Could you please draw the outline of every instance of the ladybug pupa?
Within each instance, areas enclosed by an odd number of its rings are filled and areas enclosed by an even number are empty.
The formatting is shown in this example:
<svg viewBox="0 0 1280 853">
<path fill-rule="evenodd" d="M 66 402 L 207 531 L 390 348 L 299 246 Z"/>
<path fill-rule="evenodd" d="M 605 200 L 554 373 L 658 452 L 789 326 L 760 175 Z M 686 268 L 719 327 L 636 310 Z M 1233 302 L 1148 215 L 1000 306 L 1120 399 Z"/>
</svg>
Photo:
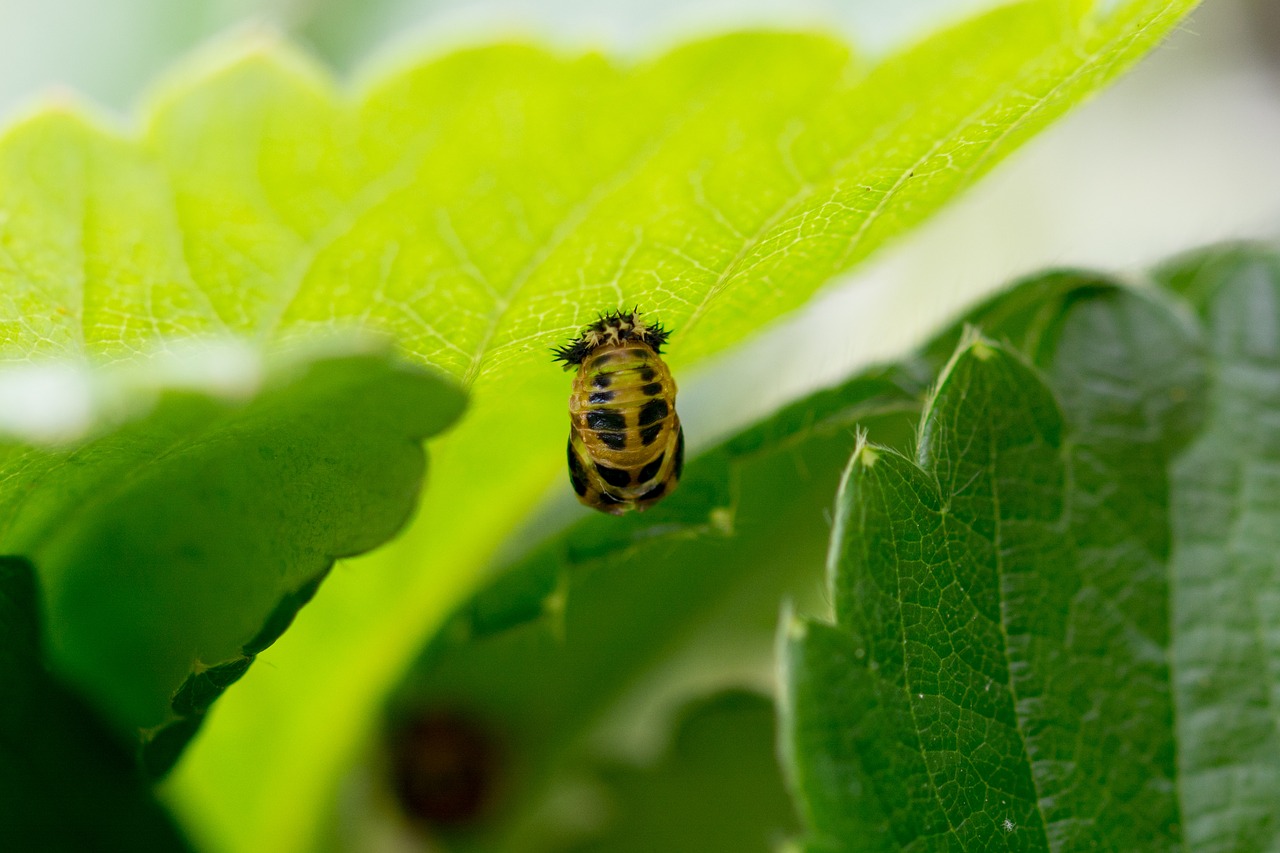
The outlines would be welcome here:
<svg viewBox="0 0 1280 853">
<path fill-rule="evenodd" d="M 682 472 L 684 449 L 683 431 L 675 410 L 676 384 L 660 353 L 669 333 L 659 324 L 648 325 L 637 310 L 628 312 L 614 311 L 603 315 L 567 345 L 554 350 L 556 360 L 563 361 L 565 370 L 578 368 L 569 401 L 570 429 L 567 452 L 570 481 L 580 502 L 599 511 L 619 515 L 632 510 L 643 511 L 674 490 Z"/>
</svg>

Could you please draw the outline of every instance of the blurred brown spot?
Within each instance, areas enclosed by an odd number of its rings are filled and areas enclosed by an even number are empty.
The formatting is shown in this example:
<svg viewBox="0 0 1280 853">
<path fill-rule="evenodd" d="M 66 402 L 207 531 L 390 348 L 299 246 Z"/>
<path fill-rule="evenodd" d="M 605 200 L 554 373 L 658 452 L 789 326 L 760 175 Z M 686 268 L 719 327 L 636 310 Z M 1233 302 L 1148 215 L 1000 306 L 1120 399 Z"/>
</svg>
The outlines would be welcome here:
<svg viewBox="0 0 1280 853">
<path fill-rule="evenodd" d="M 406 720 L 393 731 L 390 742 L 394 792 L 404 813 L 412 819 L 442 830 L 465 829 L 475 824 L 486 813 L 494 798 L 500 770 L 498 751 L 491 735 L 477 720 L 457 712 L 436 710 Z"/>
</svg>

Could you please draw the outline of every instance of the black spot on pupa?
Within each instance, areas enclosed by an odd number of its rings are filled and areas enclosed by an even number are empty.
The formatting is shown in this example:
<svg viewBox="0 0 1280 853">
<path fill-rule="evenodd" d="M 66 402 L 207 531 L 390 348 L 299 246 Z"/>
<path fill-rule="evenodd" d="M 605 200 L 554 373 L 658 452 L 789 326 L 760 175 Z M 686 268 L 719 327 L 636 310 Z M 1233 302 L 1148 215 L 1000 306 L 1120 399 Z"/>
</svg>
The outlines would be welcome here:
<svg viewBox="0 0 1280 853">
<path fill-rule="evenodd" d="M 602 404 L 611 402 L 616 394 L 612 391 L 596 391 L 589 394 L 589 403 L 594 404 Z"/>
<path fill-rule="evenodd" d="M 653 443 L 662 431 L 662 424 L 659 423 L 643 428 L 640 433 L 642 444 L 647 446 Z"/>
<path fill-rule="evenodd" d="M 587 484 L 586 475 L 579 458 L 572 445 L 571 439 L 568 445 L 568 461 L 571 483 L 576 493 L 580 496 L 584 496 L 587 489 Z"/>
<path fill-rule="evenodd" d="M 587 412 L 586 417 L 587 424 L 590 429 L 597 431 L 609 430 L 614 431 L 620 431 L 626 428 L 625 416 L 622 412 L 604 409 L 602 410 L 591 410 Z"/>
<path fill-rule="evenodd" d="M 659 482 L 653 487 L 638 497 L 637 500 L 650 501 L 656 500 L 664 495 L 667 487 L 667 482 Z"/>
<path fill-rule="evenodd" d="M 659 399 L 653 399 L 646 403 L 642 408 L 639 414 L 638 425 L 642 427 L 659 422 L 667 416 L 669 410 L 666 401 Z"/>
<path fill-rule="evenodd" d="M 610 485 L 617 487 L 623 487 L 628 486 L 631 482 L 631 475 L 629 471 L 619 469 L 597 464 L 596 469 L 603 480 Z"/>
<path fill-rule="evenodd" d="M 651 368 L 646 367 L 640 371 L 640 379 L 644 382 L 650 382 L 654 379 L 656 375 L 655 371 Z"/>
<path fill-rule="evenodd" d="M 614 450 L 622 450 L 626 448 L 627 440 L 626 434 L 622 432 L 601 431 L 597 433 L 598 438 L 607 447 Z"/>
<path fill-rule="evenodd" d="M 612 377 L 610 374 L 598 373 L 593 377 L 592 382 L 595 387 L 601 389 L 608 388 L 612 383 Z"/>
<path fill-rule="evenodd" d="M 654 382 L 645 385 L 640 389 L 642 394 L 649 397 L 655 397 L 662 391 L 662 387 L 661 383 Z"/>
<path fill-rule="evenodd" d="M 656 458 L 647 464 L 642 468 L 637 476 L 637 483 L 644 483 L 653 479 L 658 473 L 665 458 L 665 452 L 659 454 Z"/>
<path fill-rule="evenodd" d="M 673 466 L 673 472 L 674 478 L 678 479 L 681 477 L 683 468 L 685 444 L 684 439 L 683 428 L 681 427 L 679 431 Z"/>
</svg>

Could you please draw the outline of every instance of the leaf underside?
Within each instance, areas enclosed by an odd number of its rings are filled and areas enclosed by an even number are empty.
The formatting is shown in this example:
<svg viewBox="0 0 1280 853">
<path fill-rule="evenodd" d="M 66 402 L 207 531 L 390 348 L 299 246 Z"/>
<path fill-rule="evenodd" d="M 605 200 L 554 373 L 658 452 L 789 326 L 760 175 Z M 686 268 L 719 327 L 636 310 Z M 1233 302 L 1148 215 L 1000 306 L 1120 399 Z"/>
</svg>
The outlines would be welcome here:
<svg viewBox="0 0 1280 853">
<path fill-rule="evenodd" d="M 282 633 L 338 557 L 369 549 L 394 533 L 410 514 L 425 470 L 421 440 L 446 426 L 462 409 L 459 391 L 439 379 L 379 354 L 324 358 L 270 370 L 265 385 L 247 399 L 171 389 L 160 394 L 152 410 L 70 447 L 0 444 L 0 463 L 8 473 L 0 500 L 0 550 L 29 558 L 39 573 L 47 616 L 45 631 L 50 666 L 84 690 L 122 731 L 141 734 L 143 764 L 156 776 L 168 770 L 212 703 Z"/>
</svg>

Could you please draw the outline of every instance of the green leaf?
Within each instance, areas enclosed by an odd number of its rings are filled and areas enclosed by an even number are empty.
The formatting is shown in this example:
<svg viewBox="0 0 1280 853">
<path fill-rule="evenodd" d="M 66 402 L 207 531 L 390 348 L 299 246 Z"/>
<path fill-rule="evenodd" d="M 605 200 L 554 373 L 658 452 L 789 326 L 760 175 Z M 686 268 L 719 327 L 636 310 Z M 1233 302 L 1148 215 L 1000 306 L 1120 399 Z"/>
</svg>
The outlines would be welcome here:
<svg viewBox="0 0 1280 853">
<path fill-rule="evenodd" d="M 743 691 L 726 691 L 685 708 L 668 750 L 654 766 L 641 768 L 617 762 L 598 772 L 607 789 L 612 808 L 604 829 L 596 831 L 591 839 L 565 848 L 575 853 L 648 853 L 655 850 L 674 851 L 732 850 L 741 853 L 767 853 L 795 830 L 795 819 L 788 804 L 774 752 L 775 724 L 772 703 L 767 697 Z"/>
<path fill-rule="evenodd" d="M 870 444 L 854 452 L 839 499 L 829 567 L 837 625 L 792 621 L 783 643 L 787 762 L 815 850 L 863 849 L 864 838 L 880 838 L 884 848 L 924 848 L 951 843 L 1018 849 L 1175 848 L 1183 842 L 1178 803 L 1170 617 L 1170 465 L 1194 434 L 1204 414 L 1206 367 L 1196 333 L 1159 301 L 1077 277 L 1078 290 L 1065 293 L 1058 316 L 1015 323 L 1045 372 L 1043 379 L 1007 350 L 979 340 L 962 345 L 924 418 L 919 464 Z M 1010 294 L 1011 306 L 1073 279 L 1058 273 Z"/>
<path fill-rule="evenodd" d="M 1044 833 L 1015 705 L 1010 645 L 1027 636 L 1026 630 L 1005 638 L 1001 615 L 1004 587 L 1027 573 L 1011 556 L 1043 552 L 1056 536 L 1064 472 L 1057 455 L 1062 425 L 1051 396 L 1019 363 L 987 343 L 977 342 L 964 347 L 942 379 L 924 423 L 920 466 L 888 449 L 863 446 L 855 450 L 838 503 L 833 541 L 840 543 L 832 589 L 837 621 L 853 634 L 853 655 L 883 710 L 880 726 L 863 719 L 882 744 L 864 763 L 894 768 L 875 798 L 885 813 L 875 829 L 905 847 L 938 836 L 962 847 L 998 843 L 1005 820 L 1034 837 Z M 797 775 L 816 833 L 851 844 L 861 837 L 829 823 L 828 811 L 841 819 L 841 787 L 814 784 L 802 766 Z M 809 716 L 849 719 L 863 711 L 816 687 L 815 709 L 797 697 L 796 727 L 809 732 Z M 825 670 L 791 676 L 804 682 L 827 675 Z M 814 747 L 804 744 L 793 748 L 802 763 Z M 1005 488 L 1020 476 L 1029 485 L 1020 490 Z"/>
<path fill-rule="evenodd" d="M 626 69 L 593 55 L 564 58 L 531 47 L 493 46 L 382 73 L 349 97 L 292 51 L 273 44 L 225 45 L 164 89 L 145 114 L 142 138 L 120 138 L 56 107 L 15 124 L 0 142 L 0 357 L 17 362 L 47 356 L 132 358 L 171 337 L 228 335 L 270 342 L 355 326 L 391 334 L 410 356 L 462 380 L 475 400 L 466 424 L 439 446 L 433 488 L 411 533 L 321 600 L 275 652 L 272 679 L 251 673 L 213 721 L 183 778 L 188 799 L 211 835 L 229 847 L 288 850 L 301 844 L 349 755 L 372 724 L 377 703 L 451 605 L 468 591 L 495 548 L 558 474 L 565 382 L 545 363 L 546 350 L 603 309 L 636 303 L 677 330 L 670 361 L 681 372 L 741 340 L 946 202 L 1047 122 L 1097 89 L 1146 52 L 1194 5 L 1192 0 L 1131 0 L 1119 4 L 1029 0 L 985 14 L 872 66 L 828 38 L 791 34 L 742 34 L 700 42 Z M 221 757 L 249 749 L 265 767 L 250 779 Z M 330 709 L 323 738 L 311 719 L 317 706 Z"/>
<path fill-rule="evenodd" d="M 167 770 L 213 700 L 248 668 L 255 655 L 278 638 L 337 558 L 366 550 L 392 535 L 407 519 L 421 482 L 425 462 L 419 441 L 445 427 L 461 410 L 461 396 L 453 387 L 416 369 L 376 355 L 356 355 L 274 367 L 257 393 L 217 396 L 192 390 L 160 389 L 150 411 L 127 413 L 123 424 L 99 424 L 99 434 L 69 445 L 0 444 L 0 464 L 6 475 L 0 498 L 0 549 L 29 558 L 38 569 L 46 605 L 50 660 L 59 673 L 85 691 L 123 731 L 142 731 L 145 763 L 157 774 Z M 86 380 L 102 391 L 113 378 L 105 371 Z M 139 392 L 123 381 L 122 397 L 133 400 Z"/>
<path fill-rule="evenodd" d="M 152 798 L 129 751 L 111 728 L 98 719 L 82 699 L 47 673 L 41 651 L 38 592 L 34 570 L 25 560 L 0 556 L 0 680 L 6 691 L 0 707 L 0 799 L 4 804 L 4 816 L 0 823 L 0 850 L 72 851 L 125 849 L 144 853 L 188 850 L 187 845 L 167 814 Z"/>
<path fill-rule="evenodd" d="M 1212 367 L 1207 420 L 1201 433 L 1173 467 L 1170 518 L 1176 542 L 1170 568 L 1173 576 L 1173 665 L 1178 673 L 1177 720 L 1180 791 L 1188 845 L 1198 850 L 1271 849 L 1280 844 L 1280 720 L 1275 711 L 1277 679 L 1280 574 L 1275 556 L 1280 542 L 1280 491 L 1275 474 L 1280 454 L 1280 253 L 1262 247 L 1226 246 L 1180 259 L 1162 271 L 1162 277 L 1192 301 L 1203 324 Z"/>
</svg>

